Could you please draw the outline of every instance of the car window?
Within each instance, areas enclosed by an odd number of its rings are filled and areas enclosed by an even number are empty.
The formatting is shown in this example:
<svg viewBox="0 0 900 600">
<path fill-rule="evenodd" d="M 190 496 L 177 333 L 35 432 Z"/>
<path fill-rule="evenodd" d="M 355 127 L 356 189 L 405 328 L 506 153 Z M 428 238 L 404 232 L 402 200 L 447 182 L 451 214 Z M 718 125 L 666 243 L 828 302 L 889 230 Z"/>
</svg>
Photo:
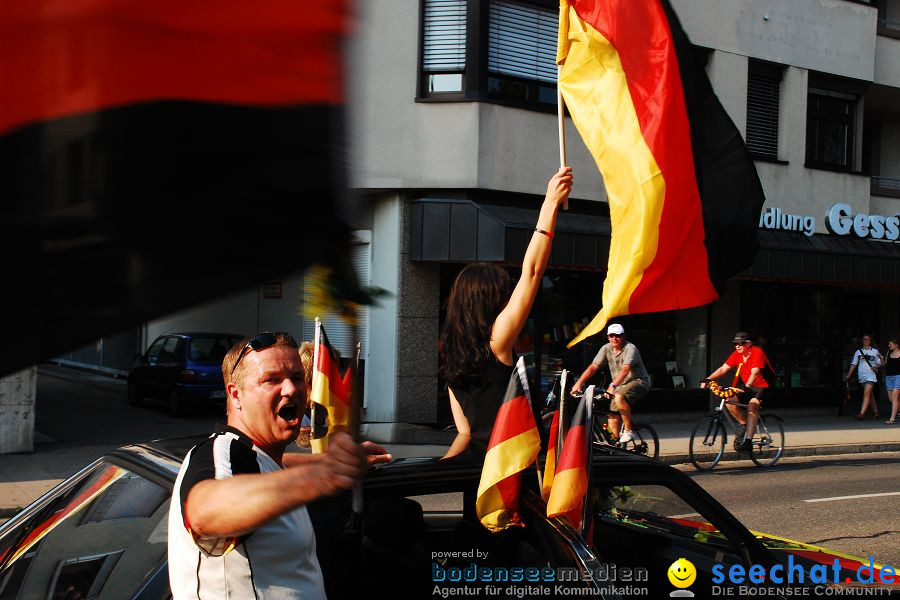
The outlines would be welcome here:
<svg viewBox="0 0 900 600">
<path fill-rule="evenodd" d="M 181 339 L 177 337 L 168 337 L 159 355 L 159 361 L 175 361 L 179 355 L 179 350 L 181 347 Z"/>
<path fill-rule="evenodd" d="M 9 564 L 0 580 L 0 600 L 19 598 L 130 598 L 159 570 L 166 558 L 166 532 L 169 490 L 114 464 L 103 462 L 89 472 L 74 486 L 59 494 L 30 517 L 5 533 L 0 540 L 0 556 Z"/>
<path fill-rule="evenodd" d="M 188 352 L 189 358 L 192 362 L 204 364 L 220 364 L 228 350 L 238 342 L 240 338 L 222 337 L 196 337 L 189 340 Z"/>
<path fill-rule="evenodd" d="M 713 526 L 706 522 L 695 509 L 669 488 L 661 485 L 617 485 L 597 486 L 595 506 L 597 517 L 606 520 L 632 526 L 665 532 L 697 543 L 731 547 L 731 543 Z"/>
<path fill-rule="evenodd" d="M 147 352 L 147 356 L 155 358 L 159 356 L 159 355 L 162 350 L 163 346 L 168 338 L 162 337 L 154 341 L 150 347 Z"/>
<path fill-rule="evenodd" d="M 700 510 L 674 489 L 663 483 L 631 483 L 620 480 L 598 482 L 593 495 L 593 533 L 591 543 L 601 561 L 615 563 L 620 568 L 642 569 L 653 596 L 672 590 L 667 575 L 668 569 L 679 559 L 688 560 L 696 570 L 698 580 L 704 584 L 710 582 L 715 565 L 744 564 L 740 553 L 741 541 L 730 539 L 713 526 Z"/>
</svg>

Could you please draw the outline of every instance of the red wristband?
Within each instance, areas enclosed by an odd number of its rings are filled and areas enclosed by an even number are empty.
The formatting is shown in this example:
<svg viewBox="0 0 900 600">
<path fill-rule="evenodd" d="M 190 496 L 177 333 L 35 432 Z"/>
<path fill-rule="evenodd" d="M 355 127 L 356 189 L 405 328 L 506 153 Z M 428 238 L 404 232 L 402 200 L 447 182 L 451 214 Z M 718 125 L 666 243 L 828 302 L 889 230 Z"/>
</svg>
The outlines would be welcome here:
<svg viewBox="0 0 900 600">
<path fill-rule="evenodd" d="M 555 237 L 554 236 L 553 232 L 549 232 L 535 227 L 534 231 L 538 233 L 542 234 L 546 236 L 551 240 Z"/>
</svg>

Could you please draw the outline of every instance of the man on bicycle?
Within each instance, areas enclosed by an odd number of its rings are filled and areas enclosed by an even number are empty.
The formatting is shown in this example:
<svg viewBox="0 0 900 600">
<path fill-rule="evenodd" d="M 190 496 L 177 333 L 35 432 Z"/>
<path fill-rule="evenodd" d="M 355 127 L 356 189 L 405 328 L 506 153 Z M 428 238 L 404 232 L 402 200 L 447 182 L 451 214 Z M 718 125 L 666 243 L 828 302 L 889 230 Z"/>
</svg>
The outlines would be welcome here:
<svg viewBox="0 0 900 600">
<path fill-rule="evenodd" d="M 611 410 L 618 411 L 619 415 L 610 415 L 608 419 L 608 427 L 614 436 L 618 435 L 621 422 L 624 428 L 619 439 L 619 443 L 625 443 L 633 440 L 631 414 L 633 405 L 650 390 L 651 386 L 649 374 L 644 366 L 639 352 L 634 344 L 625 341 L 624 329 L 621 324 L 614 323 L 609 326 L 607 332 L 609 342 L 602 347 L 593 360 L 573 386 L 572 393 L 582 392 L 585 385 L 601 366 L 608 364 L 612 379 L 606 391 L 613 396 L 610 405 Z"/>
<path fill-rule="evenodd" d="M 759 411 L 763 397 L 769 388 L 769 384 L 762 375 L 762 370 L 769 361 L 762 349 L 754 346 L 747 332 L 740 331 L 735 334 L 733 341 L 736 350 L 726 359 L 725 363 L 708 376 L 705 382 L 701 382 L 701 388 L 705 388 L 708 381 L 714 380 L 730 371 L 734 367 L 738 368 L 732 384 L 733 388 L 738 382 L 738 378 L 742 381 L 746 391 L 753 395 L 748 402 L 748 413 L 746 416 L 741 408 L 732 404 L 726 404 L 729 411 L 745 428 L 745 435 L 738 448 L 738 452 L 749 452 L 752 446 L 751 441 L 756 427 Z"/>
</svg>

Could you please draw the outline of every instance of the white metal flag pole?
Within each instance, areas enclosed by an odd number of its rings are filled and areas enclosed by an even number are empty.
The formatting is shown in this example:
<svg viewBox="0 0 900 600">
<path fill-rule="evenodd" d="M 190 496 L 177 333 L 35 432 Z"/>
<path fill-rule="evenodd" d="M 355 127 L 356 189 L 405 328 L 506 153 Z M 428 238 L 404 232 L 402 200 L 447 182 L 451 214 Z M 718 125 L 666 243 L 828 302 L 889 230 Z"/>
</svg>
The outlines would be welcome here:
<svg viewBox="0 0 900 600">
<path fill-rule="evenodd" d="M 320 318 L 315 316 L 314 351 L 312 370 L 311 385 L 312 389 L 308 391 L 308 395 L 312 390 L 316 389 L 317 369 L 319 353 L 320 333 Z M 314 439 L 314 436 L 318 433 L 316 424 L 317 422 L 316 418 L 317 414 L 316 403 L 310 401 L 310 439 Z"/>
<path fill-rule="evenodd" d="M 564 117 L 565 107 L 564 102 L 559 85 L 559 77 L 561 74 L 561 67 L 558 67 L 557 92 L 558 118 L 559 144 L 559 152 L 560 168 L 567 166 L 565 131 Z M 563 209 L 568 211 L 568 198 L 564 201 Z"/>
</svg>

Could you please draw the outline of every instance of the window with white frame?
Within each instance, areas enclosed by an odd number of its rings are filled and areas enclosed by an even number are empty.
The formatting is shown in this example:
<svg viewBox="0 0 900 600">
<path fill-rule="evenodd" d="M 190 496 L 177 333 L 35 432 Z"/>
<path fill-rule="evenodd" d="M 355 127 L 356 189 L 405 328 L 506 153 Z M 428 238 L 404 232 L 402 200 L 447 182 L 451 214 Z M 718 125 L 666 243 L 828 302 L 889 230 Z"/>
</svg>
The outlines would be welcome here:
<svg viewBox="0 0 900 600">
<path fill-rule="evenodd" d="M 467 0 L 425 0 L 424 7 L 422 42 L 422 63 L 424 91 L 429 94 L 453 92 L 463 92 L 463 76 L 466 64 L 466 24 Z"/>
</svg>

